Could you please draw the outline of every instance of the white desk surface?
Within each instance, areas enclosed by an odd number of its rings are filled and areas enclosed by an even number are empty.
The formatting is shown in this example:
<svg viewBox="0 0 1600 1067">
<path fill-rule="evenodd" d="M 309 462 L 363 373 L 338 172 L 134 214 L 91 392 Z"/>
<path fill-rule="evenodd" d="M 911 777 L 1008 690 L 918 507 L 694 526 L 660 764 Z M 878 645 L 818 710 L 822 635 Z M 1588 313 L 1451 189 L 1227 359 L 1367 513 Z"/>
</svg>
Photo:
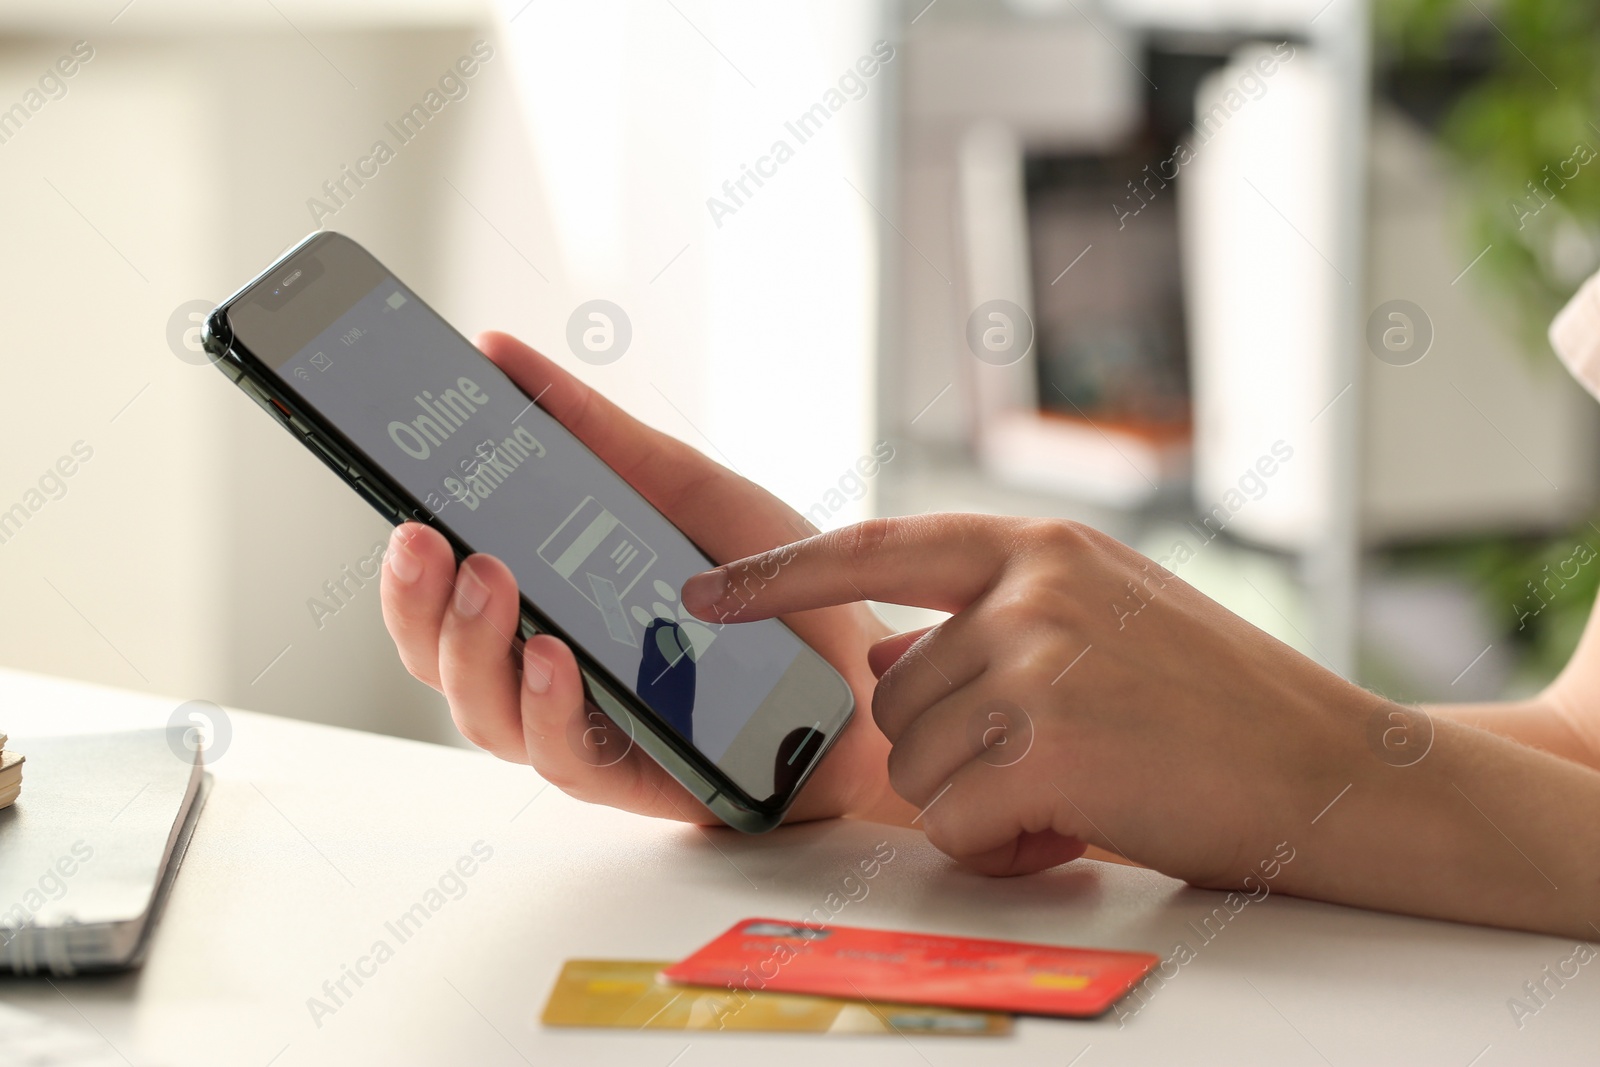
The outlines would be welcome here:
<svg viewBox="0 0 1600 1067">
<path fill-rule="evenodd" d="M 53 980 L 0 977 L 0 1000 L 103 1035 L 130 1064 L 250 1065 L 361 1064 L 638 1064 L 647 1067 L 815 1063 L 919 1067 L 966 1063 L 1097 1067 L 1104 1064 L 1435 1064 L 1455 1067 L 1600 1062 L 1600 961 L 1586 965 L 1519 1028 L 1506 1002 L 1574 951 L 1568 940 L 1396 917 L 1275 896 L 1245 908 L 1208 944 L 1193 929 L 1222 899 L 1146 871 L 1084 861 L 1033 877 L 994 881 L 957 870 L 914 832 L 846 821 L 787 828 L 756 838 L 653 821 L 572 801 L 524 769 L 482 754 L 233 711 L 231 744 L 211 768 L 217 780 L 143 970 L 128 975 Z M 861 900 L 838 912 L 839 923 L 1171 953 L 1181 938 L 1195 953 L 1125 1026 L 1113 1014 L 1096 1021 L 1020 1019 L 1010 1039 L 685 1034 L 542 1029 L 537 1018 L 562 961 L 569 958 L 676 959 L 748 915 L 798 917 L 818 906 L 883 839 L 897 850 Z M 178 702 L 0 669 L 0 720 L 13 735 L 163 724 Z M 385 929 L 480 840 L 494 850 L 466 887 L 402 945 Z M 314 1021 L 307 1001 L 382 938 L 395 952 L 335 1013 Z"/>
</svg>

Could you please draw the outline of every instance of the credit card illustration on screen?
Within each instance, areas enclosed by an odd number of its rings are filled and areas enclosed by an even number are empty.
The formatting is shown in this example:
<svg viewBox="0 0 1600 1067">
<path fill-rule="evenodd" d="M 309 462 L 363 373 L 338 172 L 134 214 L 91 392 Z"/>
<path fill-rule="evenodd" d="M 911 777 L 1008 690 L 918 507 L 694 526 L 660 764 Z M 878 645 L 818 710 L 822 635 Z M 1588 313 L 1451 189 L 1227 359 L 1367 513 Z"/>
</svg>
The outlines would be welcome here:
<svg viewBox="0 0 1600 1067">
<path fill-rule="evenodd" d="M 638 646 L 623 600 L 659 557 L 630 528 L 591 496 L 585 498 L 538 549 L 538 555 L 593 604 L 600 613 L 612 638 L 630 646 Z"/>
</svg>

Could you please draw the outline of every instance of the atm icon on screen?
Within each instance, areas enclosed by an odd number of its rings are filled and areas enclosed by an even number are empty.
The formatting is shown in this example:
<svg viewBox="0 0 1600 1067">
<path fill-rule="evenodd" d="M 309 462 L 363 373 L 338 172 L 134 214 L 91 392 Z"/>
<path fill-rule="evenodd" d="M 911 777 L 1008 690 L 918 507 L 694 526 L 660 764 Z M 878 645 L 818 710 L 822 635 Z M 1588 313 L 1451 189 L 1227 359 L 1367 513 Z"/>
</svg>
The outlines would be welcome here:
<svg viewBox="0 0 1600 1067">
<path fill-rule="evenodd" d="M 637 644 L 621 601 L 657 560 L 657 553 L 630 528 L 592 497 L 586 497 L 539 548 L 537 555 L 598 609 L 613 639 L 625 644 Z"/>
</svg>

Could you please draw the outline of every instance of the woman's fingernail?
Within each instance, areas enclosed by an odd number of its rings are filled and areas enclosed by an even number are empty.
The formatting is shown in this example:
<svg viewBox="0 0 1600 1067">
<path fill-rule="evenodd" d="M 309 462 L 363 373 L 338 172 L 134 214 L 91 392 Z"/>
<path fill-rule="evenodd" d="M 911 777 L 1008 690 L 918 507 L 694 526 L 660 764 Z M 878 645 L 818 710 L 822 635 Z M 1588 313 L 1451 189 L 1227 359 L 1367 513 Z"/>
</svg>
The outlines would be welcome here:
<svg viewBox="0 0 1600 1067">
<path fill-rule="evenodd" d="M 463 617 L 474 617 L 480 613 L 489 596 L 489 588 L 474 574 L 470 561 L 463 564 L 458 573 L 453 602 L 454 610 Z"/>
<path fill-rule="evenodd" d="M 397 528 L 390 541 L 388 556 L 391 571 L 398 580 L 407 584 L 415 582 L 421 573 L 421 562 L 410 550 L 405 539 Z"/>
<path fill-rule="evenodd" d="M 728 588 L 728 575 L 724 569 L 720 568 L 695 575 L 686 581 L 681 591 L 682 606 L 692 614 L 699 616 L 713 614 L 716 606 L 726 593 Z"/>
<path fill-rule="evenodd" d="M 537 653 L 530 651 L 525 651 L 523 676 L 524 682 L 528 689 L 535 694 L 544 694 L 550 689 L 553 679 L 554 668 L 551 662 Z"/>
</svg>

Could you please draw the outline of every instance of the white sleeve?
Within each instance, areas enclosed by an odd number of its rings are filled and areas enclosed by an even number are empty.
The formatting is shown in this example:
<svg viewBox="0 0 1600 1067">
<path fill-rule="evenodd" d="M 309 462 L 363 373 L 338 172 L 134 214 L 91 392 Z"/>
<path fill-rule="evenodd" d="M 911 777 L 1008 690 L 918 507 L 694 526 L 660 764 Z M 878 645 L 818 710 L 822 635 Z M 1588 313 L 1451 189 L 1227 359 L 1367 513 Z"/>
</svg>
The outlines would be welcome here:
<svg viewBox="0 0 1600 1067">
<path fill-rule="evenodd" d="M 1550 326 L 1549 339 L 1556 353 L 1572 374 L 1591 394 L 1600 400 L 1600 273 L 1585 283 Z"/>
</svg>

